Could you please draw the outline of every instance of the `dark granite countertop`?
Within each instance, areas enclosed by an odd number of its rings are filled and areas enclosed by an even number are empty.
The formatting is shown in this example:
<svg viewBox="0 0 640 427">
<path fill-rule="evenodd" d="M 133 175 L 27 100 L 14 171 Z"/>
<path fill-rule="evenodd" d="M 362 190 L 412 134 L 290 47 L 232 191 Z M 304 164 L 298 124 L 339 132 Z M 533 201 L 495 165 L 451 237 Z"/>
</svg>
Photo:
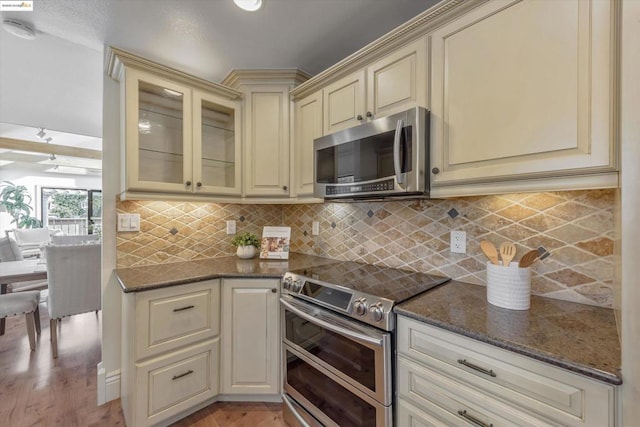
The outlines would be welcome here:
<svg viewBox="0 0 640 427">
<path fill-rule="evenodd" d="M 192 261 L 116 269 L 116 276 L 124 292 L 137 292 L 211 279 L 227 277 L 280 278 L 288 271 L 308 267 L 332 263 L 337 260 L 315 256 L 295 253 L 291 253 L 289 260 L 268 260 L 256 258 L 244 260 L 235 256 L 220 258 L 196 260 Z"/>
<path fill-rule="evenodd" d="M 488 303 L 486 299 L 486 287 L 452 281 L 395 307 L 396 313 L 487 343 L 602 381 L 616 385 L 623 383 L 620 374 L 621 352 L 613 310 L 604 308 L 563 301 L 532 295 L 530 309 L 521 311 L 499 308 Z"/>
</svg>

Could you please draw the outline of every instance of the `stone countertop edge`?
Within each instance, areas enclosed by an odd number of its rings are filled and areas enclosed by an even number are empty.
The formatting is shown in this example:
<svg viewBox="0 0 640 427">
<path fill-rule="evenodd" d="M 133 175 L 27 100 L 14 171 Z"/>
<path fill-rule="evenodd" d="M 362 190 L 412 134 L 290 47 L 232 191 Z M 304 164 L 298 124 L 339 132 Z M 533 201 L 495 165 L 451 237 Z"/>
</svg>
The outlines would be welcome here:
<svg viewBox="0 0 640 427">
<path fill-rule="evenodd" d="M 338 262 L 337 260 L 310 255 L 291 253 L 288 260 L 254 258 L 250 259 L 241 259 L 235 256 L 188 261 L 154 265 L 120 268 L 114 270 L 116 277 L 121 288 L 124 293 L 133 293 L 220 278 L 281 278 L 287 271 Z"/>
<path fill-rule="evenodd" d="M 531 296 L 531 308 L 527 310 L 509 310 L 493 306 L 486 301 L 486 290 L 484 286 L 465 283 L 453 280 L 394 307 L 395 313 L 431 325 L 583 375 L 613 385 L 623 384 L 620 372 L 620 349 L 615 322 L 613 310 L 605 308 L 535 296 Z M 589 342 L 602 341 L 602 335 L 593 338 L 595 328 L 585 328 L 583 324 L 596 321 L 602 324 L 603 315 L 608 318 L 604 327 L 598 330 L 615 335 L 615 340 L 605 336 L 606 345 L 602 345 L 598 355 L 585 358 Z M 553 328 L 561 328 L 565 324 L 569 326 L 576 340 L 565 340 L 563 334 Z M 491 312 L 499 323 L 494 331 L 487 331 L 487 324 L 491 322 Z M 464 315 L 460 316 L 460 310 L 464 310 Z M 520 321 L 520 331 L 517 326 Z"/>
</svg>

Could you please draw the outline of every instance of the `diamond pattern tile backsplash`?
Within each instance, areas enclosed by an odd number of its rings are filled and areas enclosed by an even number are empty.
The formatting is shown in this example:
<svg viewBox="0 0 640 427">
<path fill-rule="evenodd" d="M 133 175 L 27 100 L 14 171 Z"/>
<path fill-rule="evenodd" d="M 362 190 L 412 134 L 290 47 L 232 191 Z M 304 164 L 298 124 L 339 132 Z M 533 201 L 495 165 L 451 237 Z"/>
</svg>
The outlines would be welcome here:
<svg viewBox="0 0 640 427">
<path fill-rule="evenodd" d="M 417 271 L 440 273 L 456 279 L 481 285 L 486 283 L 486 259 L 480 249 L 480 241 L 486 239 L 497 245 L 504 241 L 513 241 L 517 248 L 516 260 L 527 251 L 542 246 L 550 252 L 551 256 L 532 265 L 532 293 L 548 297 L 601 306 L 611 307 L 613 297 L 614 257 L 613 252 L 615 190 L 577 191 L 516 194 L 437 200 L 289 205 L 244 205 L 168 202 L 127 201 L 118 203 L 118 213 L 141 213 L 141 233 L 117 233 L 118 268 L 232 255 L 235 251 L 226 232 L 226 220 L 236 219 L 238 231 L 250 231 L 260 235 L 263 225 L 284 225 L 292 227 L 291 251 L 343 260 L 351 260 Z M 456 254 L 449 251 L 449 230 L 461 230 L 467 232 L 467 254 Z M 320 221 L 320 234 L 314 237 L 311 232 L 312 221 Z M 179 230 L 175 235 L 169 234 L 172 228 Z"/>
</svg>

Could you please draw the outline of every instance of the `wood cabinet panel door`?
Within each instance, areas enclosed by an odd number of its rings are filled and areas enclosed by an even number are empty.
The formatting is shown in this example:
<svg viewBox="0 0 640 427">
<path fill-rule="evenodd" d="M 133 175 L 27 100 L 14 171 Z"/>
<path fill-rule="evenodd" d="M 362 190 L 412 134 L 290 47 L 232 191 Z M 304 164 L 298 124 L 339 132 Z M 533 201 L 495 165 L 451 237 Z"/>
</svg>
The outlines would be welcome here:
<svg viewBox="0 0 640 427">
<path fill-rule="evenodd" d="M 295 172 L 294 177 L 296 196 L 309 196 L 313 194 L 314 178 L 314 140 L 322 135 L 322 92 L 320 91 L 301 100 L 296 102 L 295 113 L 295 140 L 293 145 L 295 158 L 292 168 Z"/>
<path fill-rule="evenodd" d="M 403 111 L 418 106 L 427 107 L 427 39 L 423 37 L 397 50 L 373 64 L 367 68 L 367 98 L 368 102 L 367 111 L 372 113 L 374 117 L 380 117 Z"/>
<path fill-rule="evenodd" d="M 365 119 L 366 94 L 365 87 L 365 71 L 363 69 L 357 72 L 339 80 L 326 87 L 323 91 L 324 129 L 324 135 L 361 124 Z"/>
<path fill-rule="evenodd" d="M 615 16 L 613 2 L 569 0 L 556 2 L 530 0 L 516 1 L 487 2 L 436 31 L 431 36 L 432 89 L 431 98 L 431 166 L 439 170 L 430 177 L 437 194 L 440 186 L 485 182 L 510 181 L 614 172 L 616 165 L 615 150 L 612 56 L 614 43 L 612 20 Z"/>
<path fill-rule="evenodd" d="M 289 108 L 288 87 L 285 89 L 277 87 L 253 87 L 247 96 L 251 99 L 248 100 L 246 124 L 247 133 L 245 155 L 245 195 L 252 196 L 283 196 L 289 194 L 288 184 L 289 174 Z"/>
<path fill-rule="evenodd" d="M 222 300 L 222 394 L 278 394 L 280 389 L 279 365 L 280 361 L 279 302 L 278 295 L 279 281 L 272 279 L 228 279 L 223 281 Z"/>
</svg>

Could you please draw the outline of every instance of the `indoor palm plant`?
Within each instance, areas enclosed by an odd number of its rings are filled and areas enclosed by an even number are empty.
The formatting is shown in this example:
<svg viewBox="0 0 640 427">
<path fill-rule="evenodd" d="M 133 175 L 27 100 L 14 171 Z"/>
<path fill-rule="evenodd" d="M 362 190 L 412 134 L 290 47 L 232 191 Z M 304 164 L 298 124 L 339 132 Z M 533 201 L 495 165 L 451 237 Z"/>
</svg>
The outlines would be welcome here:
<svg viewBox="0 0 640 427">
<path fill-rule="evenodd" d="M 246 259 L 251 258 L 255 255 L 256 248 L 260 247 L 260 241 L 257 236 L 258 235 L 248 232 L 244 232 L 238 234 L 233 238 L 231 243 L 235 246 L 237 246 L 236 255 L 240 258 Z"/>
<path fill-rule="evenodd" d="M 2 189 L 0 193 L 0 204 L 9 214 L 14 219 L 10 222 L 16 224 L 16 228 L 38 228 L 42 226 L 41 222 L 36 218 L 31 216 L 32 207 L 30 205 L 32 199 L 26 187 L 22 185 L 16 185 L 9 181 L 3 181 L 2 185 Z"/>
</svg>

